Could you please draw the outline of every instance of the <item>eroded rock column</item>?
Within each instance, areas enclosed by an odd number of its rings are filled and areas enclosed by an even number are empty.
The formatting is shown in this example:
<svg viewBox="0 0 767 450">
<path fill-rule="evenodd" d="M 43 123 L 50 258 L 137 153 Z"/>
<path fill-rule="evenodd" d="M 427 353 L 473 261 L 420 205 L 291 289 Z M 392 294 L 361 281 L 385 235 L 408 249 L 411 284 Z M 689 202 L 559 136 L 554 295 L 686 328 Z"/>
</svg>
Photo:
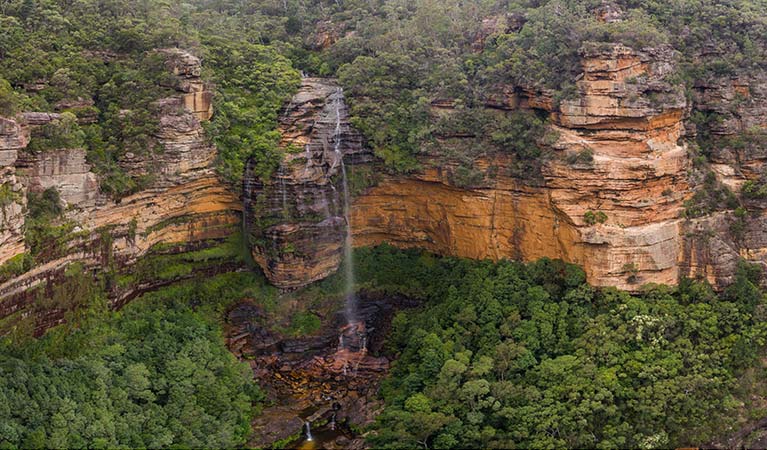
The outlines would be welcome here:
<svg viewBox="0 0 767 450">
<path fill-rule="evenodd" d="M 281 117 L 280 130 L 283 137 L 280 145 L 285 153 L 278 169 L 268 180 L 263 180 L 256 172 L 255 161 L 249 161 L 244 178 L 244 194 L 245 216 L 253 257 L 264 270 L 270 281 L 280 288 L 295 288 L 323 278 L 334 272 L 341 263 L 346 225 L 343 212 L 343 197 L 339 183 L 341 158 L 362 153 L 361 136 L 348 125 L 348 114 L 341 89 L 330 80 L 305 78 L 299 91 L 290 101 Z"/>
</svg>

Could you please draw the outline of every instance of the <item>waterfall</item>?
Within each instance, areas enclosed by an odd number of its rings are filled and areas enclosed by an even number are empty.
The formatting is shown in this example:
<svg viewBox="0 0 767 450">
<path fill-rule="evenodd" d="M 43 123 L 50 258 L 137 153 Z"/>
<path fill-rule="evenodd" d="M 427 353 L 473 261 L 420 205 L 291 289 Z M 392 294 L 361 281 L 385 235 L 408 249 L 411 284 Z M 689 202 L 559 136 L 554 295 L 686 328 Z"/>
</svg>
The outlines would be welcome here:
<svg viewBox="0 0 767 450">
<path fill-rule="evenodd" d="M 246 162 L 246 166 L 243 178 L 243 210 L 241 220 L 242 245 L 245 247 L 245 252 L 250 255 L 250 229 L 248 225 L 248 219 L 251 212 L 250 207 L 251 209 L 252 184 L 250 174 L 250 161 Z"/>
<path fill-rule="evenodd" d="M 284 173 L 284 169 L 281 167 L 278 172 L 278 176 L 280 180 L 280 187 L 282 199 L 282 213 L 283 219 L 288 220 L 290 217 L 288 205 L 287 200 L 286 179 L 287 175 Z"/>
<path fill-rule="evenodd" d="M 343 102 L 343 89 L 339 87 L 335 94 L 335 113 L 336 119 L 334 135 L 334 150 L 337 160 L 340 164 L 341 168 L 343 189 L 343 200 L 344 216 L 346 223 L 346 233 L 343 248 L 343 265 L 345 268 L 345 312 L 347 323 L 352 324 L 356 318 L 356 300 L 354 290 L 354 284 L 355 280 L 353 262 L 352 234 L 349 208 L 351 203 L 350 199 L 346 169 L 341 151 L 342 138 L 341 117 L 341 109 Z"/>
<path fill-rule="evenodd" d="M 360 337 L 361 339 L 361 344 L 360 353 L 364 356 L 367 352 L 367 338 L 366 334 L 362 333 Z M 354 370 L 354 374 L 356 377 L 359 367 L 359 366 L 362 360 L 362 358 L 358 358 L 356 362 Z"/>
<path fill-rule="evenodd" d="M 307 421 L 305 422 L 306 432 L 306 440 L 308 441 L 312 441 L 313 439 L 311 432 L 310 424 L 311 423 Z"/>
</svg>

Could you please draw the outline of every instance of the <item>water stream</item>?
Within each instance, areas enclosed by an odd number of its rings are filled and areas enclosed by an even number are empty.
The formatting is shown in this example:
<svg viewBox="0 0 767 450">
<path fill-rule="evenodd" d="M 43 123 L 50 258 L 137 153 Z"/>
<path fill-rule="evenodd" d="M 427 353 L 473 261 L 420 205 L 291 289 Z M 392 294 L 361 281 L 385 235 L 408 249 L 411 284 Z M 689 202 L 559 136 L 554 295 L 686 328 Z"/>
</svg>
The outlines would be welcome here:
<svg viewBox="0 0 767 450">
<path fill-rule="evenodd" d="M 280 186 L 282 201 L 282 215 L 284 220 L 289 220 L 290 216 L 289 211 L 287 200 L 287 192 L 286 181 L 287 175 L 284 168 L 281 166 L 278 172 L 278 176 L 280 180 Z"/>
<path fill-rule="evenodd" d="M 305 439 L 308 441 L 312 441 L 313 439 L 311 431 L 311 425 L 309 421 L 305 422 L 306 432 Z"/>
<path fill-rule="evenodd" d="M 341 167 L 343 192 L 343 204 L 344 216 L 346 223 L 346 233 L 343 246 L 343 259 L 342 264 L 345 269 L 345 313 L 348 325 L 356 323 L 356 300 L 354 292 L 355 277 L 354 276 L 353 257 L 352 234 L 349 208 L 351 203 L 348 185 L 347 174 L 341 150 L 342 140 L 342 126 L 341 110 L 343 103 L 343 90 L 339 87 L 335 94 L 334 103 L 336 120 L 334 134 L 334 150 L 338 163 Z"/>
</svg>

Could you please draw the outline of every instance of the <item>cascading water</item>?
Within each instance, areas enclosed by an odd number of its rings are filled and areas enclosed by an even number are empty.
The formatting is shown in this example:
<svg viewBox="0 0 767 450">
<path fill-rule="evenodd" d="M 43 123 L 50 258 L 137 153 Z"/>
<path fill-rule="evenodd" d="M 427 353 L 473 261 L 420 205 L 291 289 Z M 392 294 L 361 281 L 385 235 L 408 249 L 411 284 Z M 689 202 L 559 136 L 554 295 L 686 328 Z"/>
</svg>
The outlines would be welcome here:
<svg viewBox="0 0 767 450">
<path fill-rule="evenodd" d="M 285 170 L 281 167 L 278 172 L 278 176 L 280 180 L 280 186 L 282 201 L 282 211 L 283 219 L 289 219 L 290 214 L 289 213 L 289 209 L 287 201 L 287 196 L 286 179 L 287 175 L 285 174 Z"/>
<path fill-rule="evenodd" d="M 249 221 L 247 216 L 251 213 L 252 195 L 253 189 L 252 184 L 249 163 L 246 167 L 243 179 L 243 208 L 241 224 L 242 242 L 246 254 L 250 254 L 250 229 L 248 226 Z"/>
<path fill-rule="evenodd" d="M 341 151 L 342 139 L 342 126 L 341 109 L 343 102 L 343 91 L 339 87 L 335 94 L 334 104 L 336 120 L 334 134 L 334 150 L 338 163 L 341 167 L 343 191 L 343 202 L 344 216 L 346 223 L 346 233 L 343 248 L 344 252 L 343 257 L 343 265 L 345 269 L 345 313 L 348 324 L 353 324 L 356 319 L 356 300 L 354 290 L 354 285 L 355 281 L 354 277 L 353 258 L 352 235 L 349 207 L 350 205 L 350 199 L 346 169 Z"/>
<path fill-rule="evenodd" d="M 305 422 L 306 432 L 306 440 L 308 441 L 312 441 L 313 439 L 313 437 L 311 433 L 311 429 L 310 422 L 306 421 L 308 422 Z"/>
</svg>

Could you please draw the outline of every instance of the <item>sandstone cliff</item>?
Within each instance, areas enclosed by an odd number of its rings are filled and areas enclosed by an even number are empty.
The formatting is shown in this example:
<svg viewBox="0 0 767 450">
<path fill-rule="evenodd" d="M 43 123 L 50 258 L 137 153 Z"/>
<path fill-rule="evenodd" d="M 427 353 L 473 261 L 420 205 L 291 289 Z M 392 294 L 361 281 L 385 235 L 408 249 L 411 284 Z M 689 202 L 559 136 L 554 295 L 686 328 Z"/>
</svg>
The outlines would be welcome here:
<svg viewBox="0 0 767 450">
<path fill-rule="evenodd" d="M 1 263 L 24 251 L 24 237 L 23 233 L 24 217 L 24 211 L 26 204 L 26 187 L 20 183 L 16 175 L 15 164 L 18 158 L 19 151 L 26 147 L 28 142 L 28 128 L 19 121 L 0 117 L 0 207 L 2 211 L 2 220 L 0 228 L 0 263 Z"/>
<path fill-rule="evenodd" d="M 3 240 L 0 263 L 24 252 L 23 213 L 26 190 L 41 191 L 50 187 L 56 187 L 67 208 L 64 220 L 74 226 L 60 251 L 37 255 L 35 267 L 23 274 L 0 284 L 0 318 L 28 316 L 31 311 L 38 317 L 35 327 L 39 332 L 63 319 L 65 308 L 50 305 L 43 310 L 37 306 L 40 297 L 51 297 L 51 288 L 60 282 L 67 267 L 74 262 L 80 262 L 98 272 L 113 271 L 123 274 L 127 282 L 112 287 L 113 301 L 119 303 L 152 285 L 153 279 L 137 279 L 133 265 L 143 257 L 162 248 L 162 254 L 203 248 L 229 236 L 239 229 L 241 205 L 235 194 L 217 178 L 213 168 L 216 150 L 206 139 L 200 121 L 209 119 L 212 112 L 211 97 L 200 78 L 200 62 L 196 57 L 176 49 L 162 51 L 168 58 L 168 70 L 177 75 L 179 95 L 157 101 L 159 130 L 154 137 L 163 149 L 159 157 L 128 155 L 120 162 L 132 174 L 153 173 L 153 181 L 149 188 L 115 202 L 99 191 L 98 179 L 86 161 L 86 151 L 80 148 L 53 149 L 37 153 L 23 150 L 27 143 L 27 127 L 41 126 L 56 116 L 36 113 L 17 120 L 0 119 L 0 150 L 5 178 L 14 194 L 3 219 Z M 169 279 L 158 277 L 157 283 L 167 283 Z"/>
<path fill-rule="evenodd" d="M 717 181 L 737 192 L 747 181 L 764 182 L 763 141 L 767 103 L 764 76 L 699 83 L 690 98 L 670 80 L 676 69 L 677 54 L 667 48 L 636 50 L 618 44 L 584 47 L 576 95 L 557 103 L 550 92 L 510 86 L 486 98 L 486 106 L 499 114 L 521 108 L 544 111 L 557 138 L 549 146 L 536 182 L 514 176 L 515 156 L 506 152 L 487 152 L 474 166 L 487 175 L 484 182 L 461 188 L 454 183 L 455 164 L 423 156 L 423 171 L 405 176 L 377 174 L 378 184 L 353 198 L 350 217 L 354 245 L 373 245 L 386 242 L 405 247 L 420 247 L 442 254 L 478 258 L 558 258 L 583 266 L 591 283 L 633 290 L 648 282 L 674 284 L 680 276 L 702 277 L 721 287 L 731 281 L 740 257 L 763 263 L 767 255 L 764 203 L 760 198 L 742 199 L 748 213 L 736 216 L 725 210 L 699 217 L 688 216 L 686 203 L 703 188 L 700 174 L 709 169 Z M 0 121 L 0 156 L 3 167 L 3 218 L 1 263 L 23 252 L 25 194 L 56 186 L 68 207 L 66 218 L 76 224 L 62 251 L 42 255 L 33 269 L 0 285 L 0 317 L 24 313 L 39 295 L 39 286 L 53 286 L 69 264 L 78 260 L 93 268 L 116 265 L 126 275 L 133 263 L 165 246 L 175 252 L 204 247 L 233 233 L 243 210 L 250 251 L 274 285 L 291 290 L 328 276 L 340 266 L 345 229 L 342 168 L 346 167 L 350 181 L 378 170 L 359 133 L 350 126 L 342 90 L 330 80 L 307 78 L 280 117 L 283 157 L 280 167 L 267 179 L 262 179 L 253 160 L 246 165 L 242 203 L 212 172 L 216 151 L 205 137 L 200 122 L 212 115 L 211 95 L 200 78 L 199 60 L 179 50 L 165 50 L 168 70 L 177 76 L 172 86 L 179 94 L 156 102 L 160 127 L 154 138 L 165 150 L 156 158 L 127 154 L 119 163 L 132 175 L 153 174 L 151 187 L 115 203 L 99 192 L 96 175 L 90 171 L 83 149 L 55 149 L 37 154 L 25 151 L 30 129 L 56 119 L 56 114 L 30 114 Z M 151 279 L 112 287 L 114 300 L 119 302 L 152 285 Z M 703 168 L 693 165 L 694 153 L 705 136 L 710 160 Z M 450 114 L 450 101 L 434 103 L 435 114 Z M 40 329 L 62 318 L 61 311 L 44 316 Z M 438 141 L 447 146 L 461 135 Z M 735 139 L 746 135 L 746 144 Z"/>
<path fill-rule="evenodd" d="M 541 169 L 542 182 L 530 183 L 512 176 L 513 155 L 491 153 L 475 162 L 476 169 L 495 174 L 480 185 L 464 189 L 451 182 L 453 166 L 422 158 L 424 171 L 406 176 L 383 176 L 377 185 L 355 199 L 350 216 L 355 245 L 374 245 L 386 242 L 405 247 L 420 247 L 442 254 L 478 258 L 558 258 L 583 266 L 591 284 L 634 290 L 645 283 L 675 284 L 680 276 L 703 277 L 720 287 L 730 283 L 739 257 L 764 262 L 765 244 L 763 206 L 755 206 L 743 222 L 740 237 L 733 236 L 731 213 L 721 212 L 702 218 L 686 218 L 685 204 L 702 186 L 691 161 L 695 125 L 691 117 L 699 111 L 716 111 L 725 118 L 712 131 L 721 135 L 735 135 L 764 126 L 764 86 L 753 80 L 721 81 L 697 88 L 693 99 L 688 99 L 680 86 L 671 83 L 679 56 L 670 48 L 636 50 L 620 45 L 586 46 L 582 52 L 582 73 L 576 82 L 577 96 L 556 104 L 550 92 L 512 87 L 487 98 L 487 106 L 496 110 L 535 109 L 547 112 L 557 137 Z M 292 288 L 326 276 L 338 266 L 342 223 L 336 195 L 326 179 L 333 176 L 332 135 L 327 138 L 327 97 L 330 93 L 309 95 L 318 81 L 309 79 L 282 117 L 286 148 L 291 142 L 306 150 L 289 156 L 269 187 L 258 186 L 264 211 L 253 215 L 269 219 L 254 248 L 254 255 L 276 286 Z M 722 147 L 714 152 L 712 168 L 722 183 L 738 188 L 742 182 L 762 175 L 760 150 Z M 319 171 L 314 164 L 291 166 L 291 161 L 326 161 Z M 449 101 L 435 104 L 441 115 L 452 107 Z M 731 113 L 735 99 L 746 106 L 736 114 Z M 309 224 L 305 218 L 314 215 L 318 219 Z M 305 187 L 299 195 L 294 187 L 301 185 Z M 314 108 L 295 107 L 314 103 Z"/>
<path fill-rule="evenodd" d="M 584 52 L 577 97 L 555 105 L 548 93 L 513 89 L 500 99 L 492 98 L 489 105 L 498 108 L 536 108 L 548 111 L 558 138 L 542 169 L 543 184 L 534 186 L 509 176 L 503 168 L 513 164 L 510 155 L 487 155 L 479 164 L 497 168 L 498 175 L 482 188 L 460 189 L 450 185 L 443 171 L 432 169 L 407 179 L 388 178 L 355 202 L 353 213 L 354 244 L 367 245 L 388 241 L 405 246 L 421 246 L 440 253 L 478 258 L 519 258 L 527 260 L 545 257 L 559 258 L 583 266 L 591 283 L 632 289 L 644 282 L 675 283 L 680 273 L 677 259 L 682 245 L 681 218 L 682 203 L 688 194 L 687 171 L 689 164 L 686 147 L 679 142 L 684 130 L 685 99 L 683 93 L 663 80 L 673 68 L 674 54 L 666 49 L 638 52 L 622 46 L 590 49 Z M 583 162 L 576 157 L 581 151 L 590 154 Z"/>
<path fill-rule="evenodd" d="M 544 186 L 526 186 L 518 180 L 498 176 L 488 188 L 463 190 L 450 186 L 445 177 L 432 170 L 408 179 L 387 179 L 354 204 L 355 244 L 366 245 L 389 241 L 405 246 L 421 246 L 443 254 L 496 259 L 506 257 L 532 259 L 544 256 L 560 258 L 583 266 L 592 284 L 634 289 L 645 282 L 675 284 L 680 276 L 703 277 L 719 288 L 731 283 L 740 257 L 765 264 L 767 238 L 763 205 L 751 204 L 747 216 L 736 220 L 726 211 L 699 218 L 685 218 L 684 203 L 696 189 L 704 189 L 693 175 L 687 142 L 694 137 L 695 126 L 690 116 L 701 111 L 721 115 L 710 132 L 720 137 L 755 136 L 747 145 L 713 145 L 711 159 L 718 179 L 737 192 L 744 181 L 763 177 L 763 141 L 767 103 L 764 78 L 721 80 L 697 87 L 693 99 L 687 99 L 679 87 L 667 82 L 676 68 L 674 52 L 666 48 L 637 51 L 618 45 L 584 49 L 577 97 L 555 106 L 550 94 L 513 88 L 500 99 L 490 98 L 491 107 L 542 109 L 549 112 L 553 128 L 560 136 L 553 146 L 555 157 L 548 159 L 543 168 Z M 485 167 L 509 165 L 508 157 L 484 162 Z M 585 162 L 576 157 L 586 150 L 592 156 Z"/>
<path fill-rule="evenodd" d="M 710 168 L 719 182 L 740 195 L 741 210 L 720 212 L 688 221 L 685 225 L 685 244 L 681 260 L 682 271 L 689 276 L 699 276 L 721 286 L 733 281 L 738 262 L 741 258 L 764 265 L 767 260 L 767 204 L 762 195 L 752 196 L 742 192 L 747 183 L 751 183 L 757 190 L 766 180 L 765 162 L 767 162 L 767 74 L 758 71 L 738 76 L 723 78 L 710 77 L 695 84 L 690 106 L 693 112 L 687 124 L 689 139 L 695 138 L 711 163 Z M 696 188 L 702 191 L 711 188 L 703 185 Z"/>
<path fill-rule="evenodd" d="M 361 136 L 349 126 L 347 110 L 340 87 L 326 80 L 307 78 L 287 106 L 280 120 L 280 130 L 283 136 L 281 145 L 285 151 L 282 163 L 276 173 L 265 183 L 254 174 L 254 161 L 250 161 L 246 170 L 244 191 L 245 221 L 248 226 L 253 257 L 261 266 L 269 279 L 281 288 L 295 288 L 323 278 L 335 271 L 341 262 L 342 249 L 346 226 L 343 210 L 342 166 L 346 157 L 359 156 L 362 151 Z"/>
</svg>

